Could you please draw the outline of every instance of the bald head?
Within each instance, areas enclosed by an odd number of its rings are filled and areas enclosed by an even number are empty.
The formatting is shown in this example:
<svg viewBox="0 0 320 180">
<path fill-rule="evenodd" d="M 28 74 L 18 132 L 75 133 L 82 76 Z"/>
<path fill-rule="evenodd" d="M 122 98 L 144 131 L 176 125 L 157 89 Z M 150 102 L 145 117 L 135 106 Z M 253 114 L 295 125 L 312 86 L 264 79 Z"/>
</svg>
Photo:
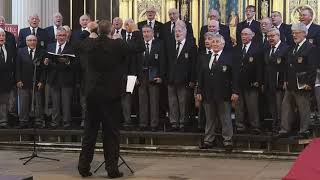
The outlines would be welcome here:
<svg viewBox="0 0 320 180">
<path fill-rule="evenodd" d="M 218 32 L 220 27 L 219 26 L 219 22 L 216 20 L 209 20 L 208 23 L 208 32 L 218 33 L 216 32 Z"/>
<path fill-rule="evenodd" d="M 119 17 L 115 17 L 112 22 L 113 26 L 116 30 L 121 29 L 123 25 L 123 20 Z"/>
<path fill-rule="evenodd" d="M 218 11 L 214 9 L 211 9 L 208 13 L 208 17 L 210 20 L 214 20 L 219 21 L 220 16 Z"/>
<path fill-rule="evenodd" d="M 243 44 L 247 44 L 250 43 L 254 36 L 254 32 L 249 28 L 246 28 L 242 30 L 241 35 L 241 39 Z"/>
<path fill-rule="evenodd" d="M 262 33 L 267 33 L 272 27 L 272 19 L 268 17 L 264 17 L 264 18 L 260 20 L 260 25 Z"/>
<path fill-rule="evenodd" d="M 88 23 L 92 20 L 91 19 L 89 15 L 87 14 L 83 14 L 85 15 L 80 16 L 79 20 L 79 24 L 80 24 L 82 28 L 86 28 Z"/>
<path fill-rule="evenodd" d="M 28 35 L 26 38 L 26 43 L 29 48 L 34 49 L 36 48 L 37 44 L 37 37 L 34 35 Z"/>
<path fill-rule="evenodd" d="M 28 21 L 29 23 L 32 28 L 37 28 L 39 26 L 40 20 L 38 14 L 32 14 L 34 15 L 30 15 Z"/>
<path fill-rule="evenodd" d="M 171 10 L 170 8 L 168 12 L 169 16 L 169 17 L 172 22 L 176 22 L 179 18 L 179 11 L 175 8 L 171 8 Z"/>
</svg>

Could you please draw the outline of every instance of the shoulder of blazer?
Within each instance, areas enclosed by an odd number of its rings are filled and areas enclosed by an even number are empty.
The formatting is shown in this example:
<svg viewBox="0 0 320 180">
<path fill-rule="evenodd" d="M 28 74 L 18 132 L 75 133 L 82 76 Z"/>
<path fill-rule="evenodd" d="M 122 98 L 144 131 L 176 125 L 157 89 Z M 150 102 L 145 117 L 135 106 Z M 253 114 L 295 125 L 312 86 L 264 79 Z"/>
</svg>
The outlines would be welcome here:
<svg viewBox="0 0 320 180">
<path fill-rule="evenodd" d="M 155 21 L 156 26 L 157 25 L 161 25 L 159 26 L 163 25 L 163 23 L 158 21 Z"/>
</svg>

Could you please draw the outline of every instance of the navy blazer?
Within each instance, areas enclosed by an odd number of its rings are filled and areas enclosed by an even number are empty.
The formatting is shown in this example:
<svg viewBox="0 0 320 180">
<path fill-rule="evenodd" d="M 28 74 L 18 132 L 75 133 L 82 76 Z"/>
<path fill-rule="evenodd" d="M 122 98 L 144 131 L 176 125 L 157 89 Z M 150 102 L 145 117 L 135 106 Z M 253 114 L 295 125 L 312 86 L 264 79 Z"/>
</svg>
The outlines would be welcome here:
<svg viewBox="0 0 320 180">
<path fill-rule="evenodd" d="M 0 85 L 1 83 L 0 89 L 0 93 L 9 93 L 15 83 L 14 79 L 15 65 L 16 51 L 16 47 L 10 44 L 6 43 L 5 46 L 7 53 L 7 57 L 5 62 L 1 61 L 0 62 Z"/>
<path fill-rule="evenodd" d="M 37 39 L 38 39 L 37 48 L 41 48 L 45 49 L 47 47 L 48 41 L 48 35 L 47 31 L 39 27 L 38 27 L 36 35 Z M 32 33 L 29 26 L 26 28 L 20 29 L 18 40 L 18 46 L 19 48 L 26 47 L 26 37 Z"/>
<path fill-rule="evenodd" d="M 196 70 L 197 48 L 194 39 L 186 38 L 185 44 L 184 45 L 178 57 L 177 56 L 176 45 L 176 41 L 167 41 L 166 45 L 167 63 L 167 68 L 166 72 L 167 72 L 168 83 L 175 84 L 187 84 L 190 82 L 195 82 L 196 80 Z"/>
<path fill-rule="evenodd" d="M 225 41 L 225 49 L 231 49 L 233 47 L 232 42 L 230 35 L 230 31 L 229 27 L 220 23 L 219 22 L 220 31 L 219 29 L 219 34 L 223 36 Z M 199 52 L 201 52 L 205 51 L 205 41 L 204 36 L 207 31 L 208 33 L 208 25 L 206 25 L 201 27 L 199 41 Z"/>
<path fill-rule="evenodd" d="M 308 30 L 307 39 L 310 43 L 316 46 L 320 47 L 320 25 L 319 25 L 312 23 Z"/>
<path fill-rule="evenodd" d="M 293 52 L 295 48 L 293 45 L 288 54 L 288 73 L 287 78 L 288 84 L 287 89 L 290 90 L 298 90 L 297 83 L 297 74 L 300 73 L 304 73 L 304 75 L 302 74 L 300 79 L 300 83 L 304 83 L 310 86 L 310 87 L 314 87 L 314 85 L 316 77 L 316 70 L 317 60 L 318 58 L 316 57 L 317 53 L 317 48 L 309 42 L 305 41 L 303 45 L 299 48 L 298 52 L 294 53 Z"/>
<path fill-rule="evenodd" d="M 37 79 L 36 85 L 39 81 L 40 82 L 44 83 L 45 70 L 44 69 L 42 65 L 41 67 L 41 61 L 42 63 L 46 53 L 43 49 L 36 48 L 35 54 L 33 60 L 29 57 L 28 47 L 22 47 L 24 48 L 19 48 L 18 51 L 16 61 L 16 80 L 17 82 L 21 81 L 23 84 L 23 88 L 26 89 L 31 89 L 32 87 L 35 61 L 37 61 L 37 66 L 36 81 Z"/>
<path fill-rule="evenodd" d="M 255 42 L 259 42 L 262 37 L 261 29 L 260 26 L 260 22 L 256 21 L 257 20 L 252 20 L 252 21 L 249 27 L 248 26 L 246 22 L 246 21 L 247 20 L 243 21 L 237 24 L 236 35 L 237 45 L 242 44 L 241 35 L 241 31 L 246 28 L 250 28 L 255 34 L 255 35 L 252 41 Z"/>
<path fill-rule="evenodd" d="M 291 25 L 286 24 L 282 23 L 279 28 L 280 33 L 280 37 L 281 41 L 286 43 L 286 44 L 290 45 L 294 44 L 293 38 L 292 36 Z"/>
<path fill-rule="evenodd" d="M 239 94 L 238 84 L 238 80 L 239 66 L 237 65 L 237 61 L 234 60 L 231 52 L 223 50 L 219 57 L 218 61 L 213 63 L 211 69 L 209 69 L 209 64 L 211 57 L 211 55 L 203 53 L 200 53 L 198 57 L 198 64 L 199 69 L 198 82 L 198 93 L 202 94 L 205 102 L 209 103 L 216 102 L 221 103 L 225 101 L 231 101 L 231 94 L 236 93 L 234 94 Z"/>
<path fill-rule="evenodd" d="M 258 82 L 260 87 L 261 84 L 262 86 L 263 78 L 263 53 L 261 45 L 252 42 L 247 52 L 243 58 L 241 54 L 242 48 L 242 44 L 238 45 L 234 50 L 236 51 L 234 53 L 235 61 L 238 61 L 240 67 L 239 82 L 239 86 L 243 91 L 243 89 L 247 89 L 256 88 L 256 87 L 252 85 L 256 82 Z"/>
<path fill-rule="evenodd" d="M 15 37 L 11 32 L 5 31 L 6 37 L 6 43 L 11 45 L 12 46 L 16 47 L 16 41 Z"/>
<path fill-rule="evenodd" d="M 61 63 L 54 59 L 55 57 L 48 57 L 52 59 L 50 62 L 48 66 L 48 82 L 51 86 L 56 87 L 73 87 L 76 81 L 76 74 L 80 69 L 80 65 L 77 58 L 72 58 L 70 62 L 70 64 Z M 75 54 L 73 48 L 72 48 L 70 43 L 66 43 L 66 44 L 63 50 L 62 49 L 62 54 Z M 56 47 L 57 43 L 53 43 L 48 45 L 47 52 L 57 53 L 56 52 Z"/>
<path fill-rule="evenodd" d="M 164 23 L 158 22 L 160 21 L 155 21 L 154 28 L 153 27 L 154 33 L 154 37 L 157 38 L 161 38 L 160 35 L 163 24 Z M 144 25 L 148 25 L 147 23 L 148 21 L 146 20 L 144 21 L 142 21 L 138 23 L 138 27 L 142 33 L 142 29 Z"/>
<path fill-rule="evenodd" d="M 174 33 L 171 33 L 171 21 L 169 21 L 165 23 L 162 27 L 161 33 L 160 36 L 162 40 L 166 41 L 170 40 L 171 41 L 175 39 L 175 37 Z M 187 31 L 187 36 L 185 36 L 189 39 L 194 39 L 193 30 L 192 26 L 189 22 L 185 21 L 184 21 L 186 25 Z"/>
<path fill-rule="evenodd" d="M 56 42 L 56 39 L 54 31 L 54 26 L 50 26 L 44 29 L 47 31 L 48 37 L 48 44 L 50 44 Z"/>
<path fill-rule="evenodd" d="M 281 42 L 276 51 L 270 55 L 271 50 L 272 50 L 271 46 L 268 47 L 265 52 L 264 59 L 264 86 L 267 91 L 275 92 L 278 89 L 282 89 L 284 81 L 285 81 L 287 69 L 287 57 L 289 49 L 289 46 L 285 43 L 287 42 Z"/>
</svg>

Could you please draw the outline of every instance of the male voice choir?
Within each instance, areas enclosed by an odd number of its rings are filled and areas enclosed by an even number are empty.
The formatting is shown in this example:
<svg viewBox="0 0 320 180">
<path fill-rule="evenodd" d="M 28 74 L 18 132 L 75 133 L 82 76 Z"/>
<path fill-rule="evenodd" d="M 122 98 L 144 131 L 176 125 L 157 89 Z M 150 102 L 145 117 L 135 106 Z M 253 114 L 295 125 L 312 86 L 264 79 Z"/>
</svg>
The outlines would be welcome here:
<svg viewBox="0 0 320 180">
<path fill-rule="evenodd" d="M 311 111 L 320 110 L 320 70 L 319 66 L 320 26 L 312 22 L 314 14 L 310 8 L 306 7 L 301 9 L 298 23 L 290 25 L 283 23 L 281 12 L 273 11 L 270 17 L 266 17 L 258 21 L 254 20 L 256 7 L 249 5 L 245 11 L 246 19 L 238 23 L 236 31 L 236 40 L 232 43 L 229 27 L 219 22 L 219 12 L 211 9 L 208 14 L 208 24 L 202 27 L 197 48 L 191 24 L 187 21 L 181 20 L 178 9 L 170 9 L 168 13 L 171 20 L 163 24 L 155 19 L 156 11 L 154 7 L 148 7 L 146 11 L 147 19 L 136 24 L 131 18 L 124 21 L 117 16 L 112 22 L 113 29 L 112 35 L 121 37 L 123 42 L 129 45 L 139 40 L 144 42 L 145 47 L 143 52 L 137 51 L 126 56 L 121 68 L 125 75 L 137 76 L 137 80 L 134 94 L 122 93 L 120 103 L 123 116 L 118 118 L 124 129 L 129 130 L 157 131 L 162 130 L 161 120 L 168 116 L 169 124 L 165 131 L 187 131 L 190 121 L 196 122 L 198 130 L 204 130 L 205 136 L 202 148 L 210 148 L 216 144 L 216 134 L 222 134 L 224 146 L 231 148 L 233 133 L 243 133 L 260 134 L 266 127 L 262 127 L 264 119 L 269 116 L 273 119 L 271 133 L 280 137 L 286 137 L 297 131 L 299 137 L 304 138 L 310 137 Z M 14 98 L 18 101 L 17 109 L 19 117 L 18 128 L 56 128 L 72 129 L 74 125 L 85 126 L 84 120 L 87 116 L 87 93 L 93 84 L 88 75 L 88 62 L 93 61 L 88 54 L 90 48 L 82 44 L 90 44 L 92 40 L 99 37 L 98 24 L 85 14 L 79 18 L 80 29 L 70 30 L 69 26 L 63 26 L 63 16 L 56 12 L 53 17 L 53 25 L 44 29 L 39 27 L 40 18 L 35 14 L 30 16 L 28 20 L 30 26 L 20 30 L 17 42 L 12 34 L 4 30 L 4 18 L 0 16 L 0 85 L 0 128 L 9 128 L 8 113 L 14 111 Z M 35 115 L 34 122 L 30 121 L 31 101 L 34 68 L 37 66 L 35 88 Z M 109 80 L 114 78 L 104 76 L 97 79 L 110 83 L 107 92 L 122 91 Z M 137 104 L 137 122 L 132 117 L 133 104 Z M 81 121 L 72 121 L 72 114 L 79 114 Z M 82 105 L 77 111 L 72 108 L 75 101 Z M 198 109 L 198 120 L 194 119 L 195 109 Z M 231 117 L 233 111 L 235 115 L 234 122 Z M 140 31 L 134 31 L 135 24 Z M 105 61 L 110 61 L 109 57 L 105 57 Z M 66 55 L 61 57 L 53 54 Z M 314 98 L 317 105 L 313 106 Z"/>
</svg>

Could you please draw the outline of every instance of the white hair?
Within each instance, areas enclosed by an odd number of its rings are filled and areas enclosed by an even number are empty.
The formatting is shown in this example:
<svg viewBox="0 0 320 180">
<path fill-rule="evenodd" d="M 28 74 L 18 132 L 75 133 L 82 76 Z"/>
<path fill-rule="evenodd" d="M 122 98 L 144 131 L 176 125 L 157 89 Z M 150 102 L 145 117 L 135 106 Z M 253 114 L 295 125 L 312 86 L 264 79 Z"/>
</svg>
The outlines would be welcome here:
<svg viewBox="0 0 320 180">
<path fill-rule="evenodd" d="M 1 28 L 0 29 L 0 33 L 4 33 L 5 35 L 5 30 Z"/>
<path fill-rule="evenodd" d="M 300 22 L 301 23 L 292 24 L 291 30 L 294 31 L 301 31 L 306 33 L 304 34 L 308 34 L 308 30 L 305 24 Z"/>
<path fill-rule="evenodd" d="M 270 31 L 269 29 L 267 33 L 275 32 L 276 34 L 280 36 L 280 32 L 279 29 L 275 28 L 271 28 Z"/>
</svg>

